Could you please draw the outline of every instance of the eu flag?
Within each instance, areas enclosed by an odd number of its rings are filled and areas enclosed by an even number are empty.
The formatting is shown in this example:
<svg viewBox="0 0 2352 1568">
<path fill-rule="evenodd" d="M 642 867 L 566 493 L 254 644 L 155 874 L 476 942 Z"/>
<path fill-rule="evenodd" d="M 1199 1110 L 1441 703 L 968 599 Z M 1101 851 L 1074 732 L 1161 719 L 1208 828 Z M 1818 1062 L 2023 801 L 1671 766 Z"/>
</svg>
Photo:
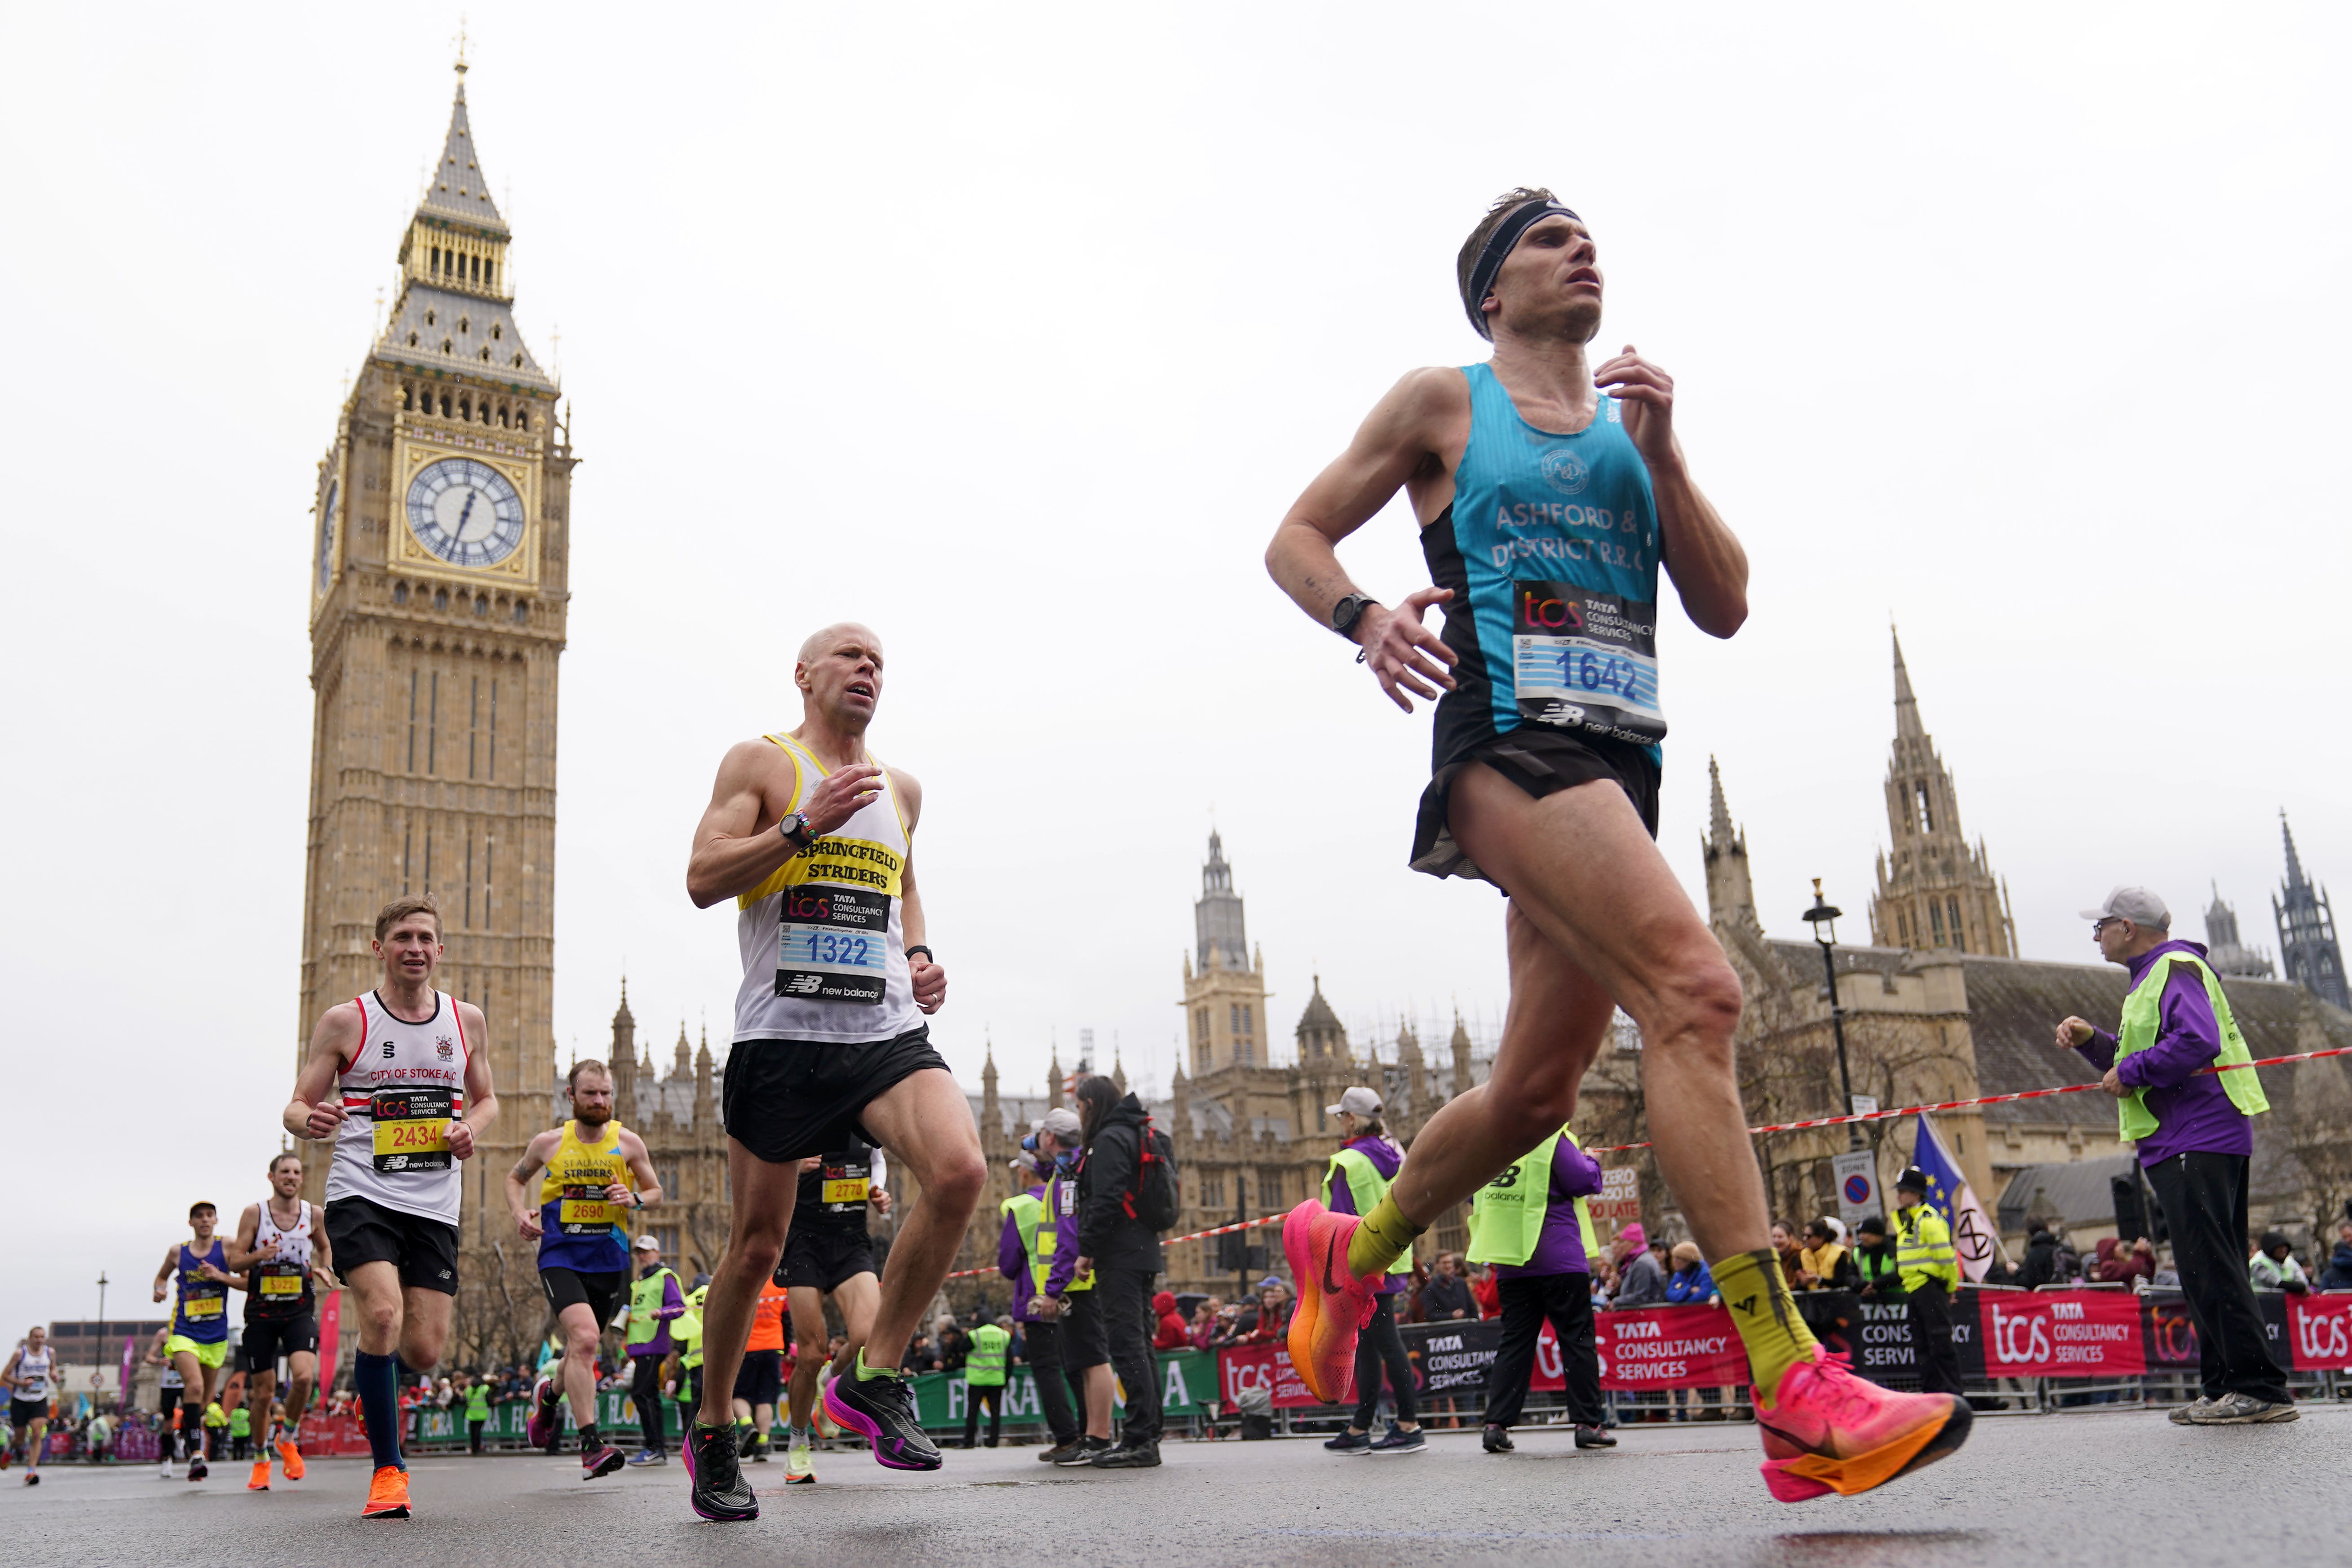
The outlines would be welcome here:
<svg viewBox="0 0 2352 1568">
<path fill-rule="evenodd" d="M 1957 1256 L 1965 1277 L 1981 1282 L 1997 1255 L 2007 1260 L 1997 1232 L 1963 1174 L 1946 1149 L 1927 1113 L 1917 1116 L 1917 1131 L 1912 1159 L 1929 1184 L 1926 1201 L 1944 1216 L 1950 1226 Z"/>
</svg>

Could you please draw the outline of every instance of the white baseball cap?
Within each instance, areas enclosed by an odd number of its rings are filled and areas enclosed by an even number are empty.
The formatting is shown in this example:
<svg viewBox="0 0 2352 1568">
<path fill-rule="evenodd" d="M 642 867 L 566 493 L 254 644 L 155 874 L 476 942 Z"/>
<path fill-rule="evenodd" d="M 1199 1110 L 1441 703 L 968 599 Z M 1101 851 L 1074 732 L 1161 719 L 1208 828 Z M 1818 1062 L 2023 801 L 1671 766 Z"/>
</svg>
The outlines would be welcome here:
<svg viewBox="0 0 2352 1568">
<path fill-rule="evenodd" d="M 1327 1114 L 1349 1114 L 1361 1118 L 1379 1116 L 1382 1109 L 1382 1102 L 1379 1095 L 1367 1087 L 1356 1086 L 1344 1091 L 1339 1102 L 1325 1108 Z"/>
<path fill-rule="evenodd" d="M 656 1237 L 650 1234 L 638 1236 L 635 1242 L 633 1250 L 659 1250 L 660 1243 Z"/>
<path fill-rule="evenodd" d="M 1080 1136 L 1082 1124 L 1077 1113 L 1065 1107 L 1056 1107 L 1047 1112 L 1033 1125 L 1033 1131 L 1050 1133 L 1059 1140 L 1066 1142 Z"/>
<path fill-rule="evenodd" d="M 2168 931 L 2171 916 L 2163 900 L 2147 889 L 2136 886 L 2117 886 L 2112 889 L 2099 908 L 2080 911 L 2080 918 L 2095 922 L 2109 919 L 2121 919 L 2144 928 Z"/>
</svg>

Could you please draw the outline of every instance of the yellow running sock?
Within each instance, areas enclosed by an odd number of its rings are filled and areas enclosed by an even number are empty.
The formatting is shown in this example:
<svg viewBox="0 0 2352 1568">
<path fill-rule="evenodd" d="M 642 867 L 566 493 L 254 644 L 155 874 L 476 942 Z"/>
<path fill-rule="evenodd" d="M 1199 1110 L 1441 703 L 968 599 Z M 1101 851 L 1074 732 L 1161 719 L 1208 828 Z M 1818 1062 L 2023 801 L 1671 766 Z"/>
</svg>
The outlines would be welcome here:
<svg viewBox="0 0 2352 1568">
<path fill-rule="evenodd" d="M 1391 1195 L 1384 1195 L 1372 1211 L 1364 1216 L 1349 1243 L 1347 1260 L 1350 1271 L 1360 1279 L 1380 1275 L 1406 1252 L 1424 1226 L 1415 1224 L 1403 1215 Z"/>
<path fill-rule="evenodd" d="M 1811 1358 L 1819 1344 L 1799 1315 L 1776 1252 L 1768 1247 L 1726 1258 L 1711 1269 L 1715 1285 L 1729 1310 L 1750 1363 L 1754 1384 L 1769 1398 L 1776 1398 L 1781 1377 L 1793 1363 Z"/>
</svg>

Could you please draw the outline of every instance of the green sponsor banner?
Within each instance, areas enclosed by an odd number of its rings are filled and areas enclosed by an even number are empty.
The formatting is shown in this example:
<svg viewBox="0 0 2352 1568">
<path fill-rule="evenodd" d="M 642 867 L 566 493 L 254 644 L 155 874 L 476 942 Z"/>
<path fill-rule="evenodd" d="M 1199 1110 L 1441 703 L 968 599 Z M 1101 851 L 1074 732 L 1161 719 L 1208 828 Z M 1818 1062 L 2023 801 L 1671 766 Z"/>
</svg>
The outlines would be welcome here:
<svg viewBox="0 0 2352 1568">
<path fill-rule="evenodd" d="M 1160 1353 L 1155 1360 L 1164 1416 L 1177 1418 L 1207 1414 L 1217 1394 L 1215 1359 L 1211 1352 L 1191 1350 Z M 919 1419 L 926 1428 L 961 1430 L 966 1416 L 968 1388 L 961 1373 L 924 1373 L 913 1379 Z M 1043 1423 L 1044 1417 L 1030 1368 L 1023 1364 L 1009 1368 L 1002 1417 L 1006 1424 Z M 1125 1389 L 1116 1388 L 1115 1405 L 1125 1406 Z"/>
</svg>

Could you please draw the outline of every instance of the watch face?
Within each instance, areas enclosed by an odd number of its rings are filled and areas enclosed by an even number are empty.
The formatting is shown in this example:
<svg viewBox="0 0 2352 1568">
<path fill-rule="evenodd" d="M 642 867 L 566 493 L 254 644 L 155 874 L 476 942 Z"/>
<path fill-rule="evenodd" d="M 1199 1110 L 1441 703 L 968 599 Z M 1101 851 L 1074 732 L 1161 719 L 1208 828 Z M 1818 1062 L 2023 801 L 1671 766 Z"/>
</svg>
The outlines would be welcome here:
<svg viewBox="0 0 2352 1568">
<path fill-rule="evenodd" d="M 335 534 L 339 516 L 340 481 L 331 481 L 320 511 L 317 566 L 317 587 L 320 594 L 327 591 L 331 576 Z"/>
<path fill-rule="evenodd" d="M 504 560 L 521 544 L 524 528 L 523 504 L 512 483 L 492 467 L 473 459 L 456 458 L 431 463 L 419 472 L 410 485 L 406 500 L 409 524 L 418 542 L 439 559 L 459 566 L 488 566 Z"/>
</svg>

